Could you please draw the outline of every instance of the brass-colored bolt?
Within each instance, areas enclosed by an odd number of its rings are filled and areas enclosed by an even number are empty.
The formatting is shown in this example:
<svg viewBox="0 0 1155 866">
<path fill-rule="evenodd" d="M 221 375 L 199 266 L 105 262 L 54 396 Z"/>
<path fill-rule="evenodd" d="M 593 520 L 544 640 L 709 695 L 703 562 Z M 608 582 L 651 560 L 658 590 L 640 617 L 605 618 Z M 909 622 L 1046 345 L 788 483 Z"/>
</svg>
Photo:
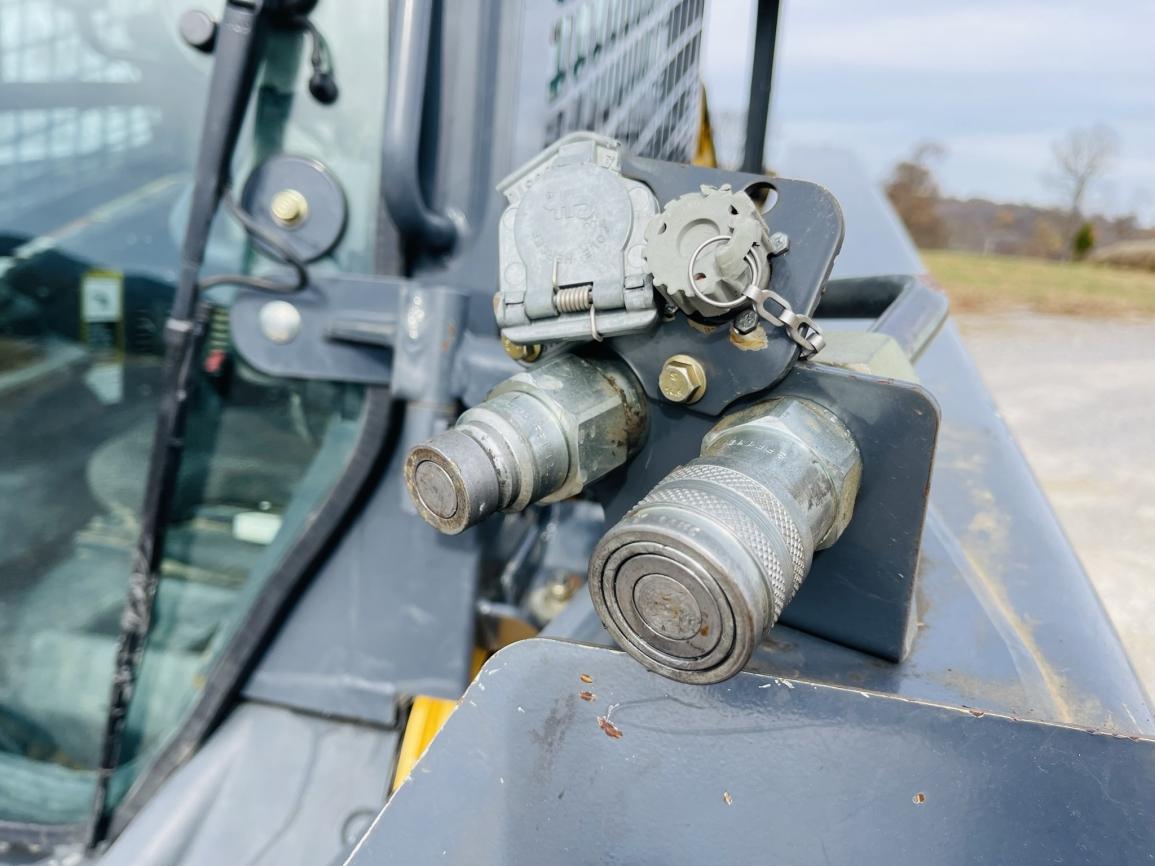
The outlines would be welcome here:
<svg viewBox="0 0 1155 866">
<path fill-rule="evenodd" d="M 692 356 L 680 354 L 671 357 L 664 363 L 659 378 L 659 388 L 664 397 L 671 402 L 691 404 L 697 402 L 706 393 L 707 379 L 705 370 L 700 362 Z"/>
<path fill-rule="evenodd" d="M 554 579 L 547 587 L 547 594 L 551 600 L 559 602 L 564 602 L 569 600 L 573 597 L 582 580 L 574 575 L 563 575 Z"/>
<path fill-rule="evenodd" d="M 280 225 L 287 228 L 297 225 L 304 221 L 308 213 L 308 202 L 304 195 L 295 189 L 284 189 L 274 195 L 270 204 L 270 212 L 274 220 Z"/>
<path fill-rule="evenodd" d="M 502 345 L 506 352 L 513 360 L 531 363 L 535 361 L 541 356 L 542 348 L 539 344 L 521 345 L 515 343 L 503 336 L 502 339 Z"/>
</svg>

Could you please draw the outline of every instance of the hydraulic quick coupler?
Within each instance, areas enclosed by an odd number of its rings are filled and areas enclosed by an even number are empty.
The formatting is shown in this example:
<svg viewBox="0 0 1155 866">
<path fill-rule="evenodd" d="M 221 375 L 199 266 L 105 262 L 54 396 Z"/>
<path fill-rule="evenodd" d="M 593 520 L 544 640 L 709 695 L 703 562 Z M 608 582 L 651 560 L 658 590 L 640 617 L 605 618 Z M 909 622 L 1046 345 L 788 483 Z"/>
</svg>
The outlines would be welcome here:
<svg viewBox="0 0 1155 866">
<path fill-rule="evenodd" d="M 720 682 L 740 671 L 806 577 L 814 551 L 833 545 L 849 522 L 861 475 L 861 457 L 852 435 L 835 415 L 812 401 L 788 397 L 767 401 L 723 419 L 704 439 L 700 456 L 669 474 L 603 537 L 590 560 L 589 587 L 598 615 L 621 647 L 648 668 L 672 679 L 693 683 Z"/>
<path fill-rule="evenodd" d="M 647 405 L 641 388 L 623 363 L 612 361 L 589 361 L 573 355 L 565 355 L 515 375 L 496 387 L 482 403 L 463 413 L 453 428 L 414 448 L 407 457 L 404 478 L 421 518 L 444 533 L 457 534 L 497 511 L 519 511 L 536 502 L 553 502 L 572 497 L 628 460 L 647 434 Z"/>
</svg>

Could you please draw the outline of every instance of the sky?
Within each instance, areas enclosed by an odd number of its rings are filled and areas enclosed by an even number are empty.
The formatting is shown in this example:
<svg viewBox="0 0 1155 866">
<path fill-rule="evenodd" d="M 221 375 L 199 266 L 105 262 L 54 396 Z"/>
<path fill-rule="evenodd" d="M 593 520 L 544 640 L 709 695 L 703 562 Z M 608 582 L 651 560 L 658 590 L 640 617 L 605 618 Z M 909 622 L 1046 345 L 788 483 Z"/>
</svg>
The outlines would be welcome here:
<svg viewBox="0 0 1155 866">
<path fill-rule="evenodd" d="M 1046 178 L 1053 166 L 1052 143 L 1073 128 L 1105 123 L 1117 132 L 1121 147 L 1107 174 L 1088 194 L 1087 209 L 1111 215 L 1136 212 L 1146 224 L 1155 224 L 1155 3 L 1150 0 L 878 0 L 782 0 L 767 155 L 770 166 L 791 145 L 836 145 L 854 151 L 878 180 L 921 141 L 934 139 L 947 149 L 935 170 L 944 194 L 1041 205 L 1060 204 L 1063 198 Z M 749 0 L 712 0 L 708 7 L 702 69 L 712 114 L 744 115 L 747 99 L 753 3 Z"/>
</svg>

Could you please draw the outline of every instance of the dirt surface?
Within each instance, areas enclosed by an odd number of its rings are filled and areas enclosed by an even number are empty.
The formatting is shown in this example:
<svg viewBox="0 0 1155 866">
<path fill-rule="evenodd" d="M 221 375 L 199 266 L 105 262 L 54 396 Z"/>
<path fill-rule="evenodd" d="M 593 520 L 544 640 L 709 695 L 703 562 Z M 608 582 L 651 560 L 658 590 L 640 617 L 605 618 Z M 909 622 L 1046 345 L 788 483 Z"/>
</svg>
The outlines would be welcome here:
<svg viewBox="0 0 1155 866">
<path fill-rule="evenodd" d="M 1023 313 L 998 316 L 956 316 L 962 335 L 998 405 L 1042 485 L 1117 628 L 1150 695 L 1155 695 L 1155 320 L 1121 321 Z"/>
</svg>

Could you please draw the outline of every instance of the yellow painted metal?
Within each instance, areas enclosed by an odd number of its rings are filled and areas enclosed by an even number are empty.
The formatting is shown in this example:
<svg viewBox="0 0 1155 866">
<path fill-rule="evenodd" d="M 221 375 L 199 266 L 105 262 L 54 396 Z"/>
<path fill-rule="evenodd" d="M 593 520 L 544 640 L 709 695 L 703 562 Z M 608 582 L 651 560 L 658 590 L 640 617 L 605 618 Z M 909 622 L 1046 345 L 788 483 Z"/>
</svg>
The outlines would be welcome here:
<svg viewBox="0 0 1155 866">
<path fill-rule="evenodd" d="M 417 696 L 413 700 L 397 758 L 391 791 L 397 790 L 409 776 L 414 767 L 458 705 L 460 701 L 426 696 Z M 474 677 L 488 656 L 479 648 L 474 650 L 472 672 Z"/>
<path fill-rule="evenodd" d="M 705 87 L 700 84 L 699 117 L 699 126 L 692 164 L 699 166 L 717 168 L 717 161 Z"/>
</svg>

